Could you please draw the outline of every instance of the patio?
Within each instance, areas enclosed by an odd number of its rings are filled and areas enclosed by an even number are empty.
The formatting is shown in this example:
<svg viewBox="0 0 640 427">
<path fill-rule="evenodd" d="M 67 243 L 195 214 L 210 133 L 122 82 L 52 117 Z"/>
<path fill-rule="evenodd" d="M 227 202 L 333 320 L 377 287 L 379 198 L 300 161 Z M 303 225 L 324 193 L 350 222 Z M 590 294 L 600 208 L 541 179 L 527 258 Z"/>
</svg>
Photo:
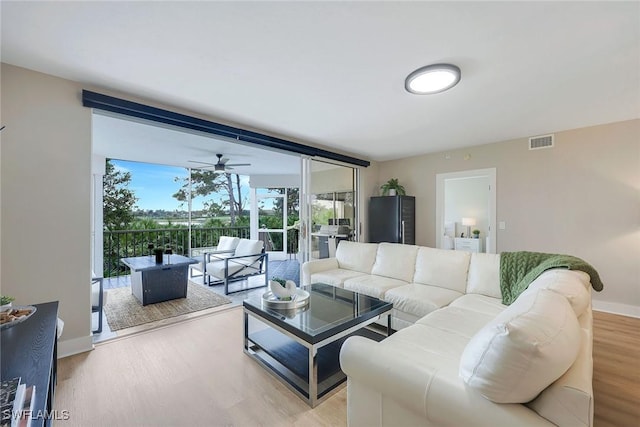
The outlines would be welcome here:
<svg viewBox="0 0 640 427">
<path fill-rule="evenodd" d="M 298 260 L 274 260 L 269 262 L 268 269 L 270 277 L 278 277 L 294 281 L 299 286 L 299 280 L 300 266 Z M 93 335 L 93 342 L 97 343 L 130 333 L 128 329 L 116 332 L 111 331 L 104 313 L 103 314 L 103 329 L 101 333 Z M 109 290 L 124 287 L 130 287 L 130 275 L 126 274 L 104 279 L 104 290 L 108 294 Z M 241 305 L 242 301 L 254 293 L 261 294 L 265 291 L 265 287 L 239 292 L 234 294 L 226 295 L 232 302 L 222 307 L 228 308 Z M 189 277 L 189 282 L 203 287 L 220 295 L 224 295 L 224 284 L 209 286 L 203 285 L 203 276 L 196 276 L 194 277 Z M 249 288 L 257 286 L 256 281 L 260 282 L 265 279 L 261 276 L 254 276 L 242 281 L 234 282 L 233 287 L 244 287 Z M 143 325 L 130 329 L 141 330 L 149 329 L 150 324 L 146 327 Z M 94 313 L 92 317 L 93 324 L 97 324 L 97 318 L 98 314 Z M 186 316 L 192 317 L 198 313 L 202 314 L 200 311 Z M 208 312 L 208 309 L 202 312 Z"/>
</svg>

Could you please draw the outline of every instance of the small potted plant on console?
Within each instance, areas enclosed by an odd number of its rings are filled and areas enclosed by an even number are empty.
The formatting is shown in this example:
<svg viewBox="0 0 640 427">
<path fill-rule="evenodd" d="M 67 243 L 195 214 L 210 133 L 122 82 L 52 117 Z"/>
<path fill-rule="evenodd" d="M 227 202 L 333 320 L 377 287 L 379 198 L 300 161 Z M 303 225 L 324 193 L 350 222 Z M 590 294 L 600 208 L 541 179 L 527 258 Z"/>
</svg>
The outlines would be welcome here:
<svg viewBox="0 0 640 427">
<path fill-rule="evenodd" d="M 399 184 L 398 178 L 391 178 L 384 184 L 380 188 L 382 191 L 382 195 L 385 196 L 406 195 L 406 192 L 403 186 Z"/>
</svg>

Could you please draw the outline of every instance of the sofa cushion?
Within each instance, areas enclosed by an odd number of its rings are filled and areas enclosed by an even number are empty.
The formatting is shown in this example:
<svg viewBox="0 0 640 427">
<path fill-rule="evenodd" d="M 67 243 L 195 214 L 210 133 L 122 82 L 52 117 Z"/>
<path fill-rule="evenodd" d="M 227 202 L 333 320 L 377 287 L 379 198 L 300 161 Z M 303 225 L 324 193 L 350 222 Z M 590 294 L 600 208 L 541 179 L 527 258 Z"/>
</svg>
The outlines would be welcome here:
<svg viewBox="0 0 640 427">
<path fill-rule="evenodd" d="M 460 375 L 468 386 L 477 391 L 490 400 L 497 403 L 524 403 L 533 399 L 543 390 L 565 373 L 575 360 L 579 350 L 582 337 L 580 326 L 573 310 L 566 299 L 557 293 L 543 289 L 519 297 L 516 301 L 480 330 L 469 342 L 462 354 L 460 365 Z"/>
<path fill-rule="evenodd" d="M 470 253 L 461 251 L 454 251 L 424 247 L 420 247 L 417 254 L 415 266 L 415 273 L 413 277 L 413 283 L 418 283 L 436 286 L 457 291 L 461 293 L 465 293 L 467 284 L 467 280 L 470 258 Z"/>
<path fill-rule="evenodd" d="M 590 304 L 591 300 L 590 289 L 590 278 L 587 273 L 580 271 L 561 269 L 552 269 L 546 271 L 533 281 L 523 293 L 535 292 L 540 289 L 546 289 L 563 295 L 568 301 L 572 307 L 576 315 L 579 316 L 585 311 Z"/>
<path fill-rule="evenodd" d="M 457 299 L 450 304 L 450 306 L 462 308 L 468 310 L 475 311 L 495 317 L 507 308 L 507 305 L 502 304 L 501 299 L 478 294 L 466 294 Z"/>
<path fill-rule="evenodd" d="M 357 271 L 362 273 L 369 274 L 375 261 L 378 247 L 378 244 L 372 243 L 365 243 L 346 241 L 340 241 L 336 250 L 336 258 L 340 268 L 344 269 Z"/>
<path fill-rule="evenodd" d="M 464 337 L 469 340 L 485 325 L 495 317 L 488 314 L 456 307 L 447 306 L 437 310 L 425 316 L 416 322 L 416 324 L 425 325 L 440 329 L 455 335 Z"/>
<path fill-rule="evenodd" d="M 416 324 L 410 327 L 400 330 L 380 342 L 381 347 L 391 348 L 405 360 L 412 360 L 416 367 L 426 367 L 435 371 L 448 367 L 454 371 L 459 363 L 459 359 L 469 339 L 462 335 L 453 334 L 439 327 L 423 324 Z M 430 361 L 425 364 L 425 360 Z"/>
<path fill-rule="evenodd" d="M 412 283 L 390 289 L 384 294 L 384 300 L 393 304 L 394 308 L 401 311 L 412 314 L 419 317 L 424 316 L 442 307 L 447 305 L 452 301 L 461 296 L 462 294 L 452 290 L 434 286 Z"/>
<path fill-rule="evenodd" d="M 500 287 L 500 254 L 472 253 L 470 261 L 466 293 L 469 294 L 471 293 L 480 294 L 496 298 L 502 298 Z"/>
<path fill-rule="evenodd" d="M 328 270 L 311 274 L 311 283 L 323 283 L 332 285 L 337 287 L 344 288 L 344 281 L 348 279 L 364 275 L 363 273 L 357 271 L 341 269 L 334 269 L 332 270 Z"/>
<path fill-rule="evenodd" d="M 354 292 L 362 293 L 379 299 L 383 299 L 386 292 L 390 289 L 406 285 L 407 283 L 397 279 L 371 275 L 365 275 L 345 280 L 344 285 L 344 289 L 350 290 Z"/>
<path fill-rule="evenodd" d="M 412 281 L 414 275 L 416 258 L 418 250 L 417 246 L 392 243 L 379 243 L 375 261 L 370 274 L 402 280 L 408 283 Z"/>
</svg>

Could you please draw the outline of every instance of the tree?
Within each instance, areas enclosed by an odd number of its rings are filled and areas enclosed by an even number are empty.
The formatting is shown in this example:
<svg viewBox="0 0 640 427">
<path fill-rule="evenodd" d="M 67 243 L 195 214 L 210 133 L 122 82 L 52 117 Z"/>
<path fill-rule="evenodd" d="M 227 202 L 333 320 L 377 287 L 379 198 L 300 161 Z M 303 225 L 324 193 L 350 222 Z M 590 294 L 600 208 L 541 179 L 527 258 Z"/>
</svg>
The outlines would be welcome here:
<svg viewBox="0 0 640 427">
<path fill-rule="evenodd" d="M 212 215 L 219 215 L 222 211 L 222 207 L 225 206 L 229 209 L 230 222 L 233 227 L 236 223 L 238 218 L 241 217 L 244 210 L 244 202 L 242 198 L 240 176 L 236 174 L 225 173 L 223 174 L 217 174 L 212 171 L 207 170 L 193 169 L 191 172 L 191 185 L 192 197 L 203 196 L 207 196 L 218 193 L 226 193 L 226 198 L 222 200 L 222 205 L 211 200 L 204 203 L 205 209 Z M 183 182 L 182 187 L 172 196 L 179 201 L 184 202 L 188 201 L 189 182 L 189 178 L 184 178 L 176 177 L 175 180 Z M 235 186 L 233 176 L 235 174 Z"/>
<path fill-rule="evenodd" d="M 111 159 L 106 159 L 106 172 L 103 178 L 103 222 L 105 227 L 110 230 L 121 229 L 125 229 L 134 219 L 133 211 L 137 200 L 134 191 L 128 188 L 131 181 L 131 176 L 130 172 L 124 172 L 117 170 L 113 164 Z"/>
</svg>

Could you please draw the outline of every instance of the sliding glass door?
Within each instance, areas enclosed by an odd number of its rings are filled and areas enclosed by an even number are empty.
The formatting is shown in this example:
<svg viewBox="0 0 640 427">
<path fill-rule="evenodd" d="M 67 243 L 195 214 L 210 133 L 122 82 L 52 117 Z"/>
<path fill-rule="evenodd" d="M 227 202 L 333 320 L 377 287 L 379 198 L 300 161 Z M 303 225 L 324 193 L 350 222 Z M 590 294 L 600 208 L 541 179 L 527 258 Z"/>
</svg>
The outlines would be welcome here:
<svg viewBox="0 0 640 427">
<path fill-rule="evenodd" d="M 333 163 L 308 158 L 304 158 L 302 169 L 302 196 L 301 221 L 300 246 L 303 260 L 309 260 L 333 257 L 340 240 L 352 240 L 357 241 L 359 236 L 357 200 L 357 184 L 358 170 L 354 168 Z"/>
</svg>

